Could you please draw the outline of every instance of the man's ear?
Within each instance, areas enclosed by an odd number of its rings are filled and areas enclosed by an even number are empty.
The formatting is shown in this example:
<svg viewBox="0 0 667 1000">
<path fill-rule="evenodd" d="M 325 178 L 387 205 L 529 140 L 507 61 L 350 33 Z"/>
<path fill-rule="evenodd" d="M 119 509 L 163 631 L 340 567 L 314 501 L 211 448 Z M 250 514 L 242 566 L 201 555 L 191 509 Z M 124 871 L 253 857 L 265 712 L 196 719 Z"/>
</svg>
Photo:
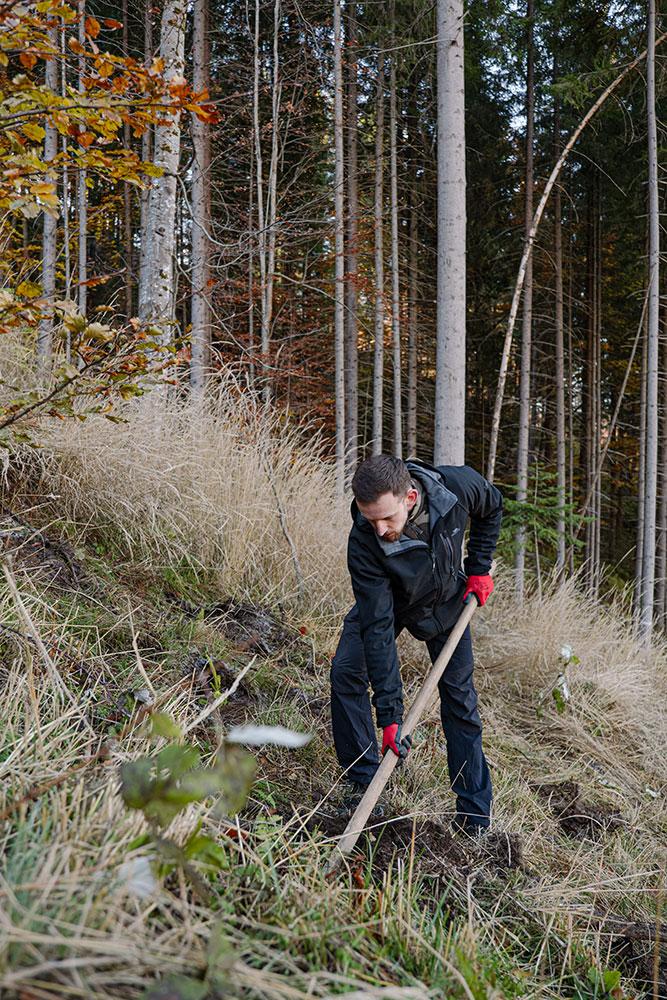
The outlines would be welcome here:
<svg viewBox="0 0 667 1000">
<path fill-rule="evenodd" d="M 411 510 L 415 505 L 418 499 L 419 495 L 417 489 L 412 487 L 407 491 L 406 498 L 408 510 Z"/>
</svg>

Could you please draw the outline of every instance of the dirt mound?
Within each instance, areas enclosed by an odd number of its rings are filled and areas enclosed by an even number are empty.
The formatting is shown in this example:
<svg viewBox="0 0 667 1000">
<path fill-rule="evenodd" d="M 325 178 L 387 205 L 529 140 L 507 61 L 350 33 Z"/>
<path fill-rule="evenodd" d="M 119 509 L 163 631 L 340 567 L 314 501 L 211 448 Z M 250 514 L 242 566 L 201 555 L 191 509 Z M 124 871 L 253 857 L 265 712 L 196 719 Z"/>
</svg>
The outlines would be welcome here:
<svg viewBox="0 0 667 1000">
<path fill-rule="evenodd" d="M 542 784 L 534 786 L 538 794 L 546 800 L 561 829 L 569 836 L 578 839 L 598 839 L 622 825 L 623 817 L 619 812 L 604 804 L 585 801 L 582 796 L 578 784 L 574 782 L 563 782 L 556 784 Z"/>
</svg>

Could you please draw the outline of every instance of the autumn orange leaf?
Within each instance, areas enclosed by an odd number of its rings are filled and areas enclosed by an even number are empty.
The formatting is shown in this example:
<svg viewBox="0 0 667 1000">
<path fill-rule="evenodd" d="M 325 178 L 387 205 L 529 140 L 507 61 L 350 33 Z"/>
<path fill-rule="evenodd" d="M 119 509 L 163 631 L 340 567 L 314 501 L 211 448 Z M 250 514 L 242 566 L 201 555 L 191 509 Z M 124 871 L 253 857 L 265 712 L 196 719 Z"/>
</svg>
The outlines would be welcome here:
<svg viewBox="0 0 667 1000">
<path fill-rule="evenodd" d="M 37 61 L 36 55 L 28 51 L 24 51 L 19 54 L 19 59 L 24 68 L 28 69 L 32 69 L 36 65 Z"/>
<path fill-rule="evenodd" d="M 85 53 L 85 48 L 79 41 L 79 40 L 71 36 L 68 40 L 68 46 L 73 53 L 77 54 L 81 54 Z"/>
<path fill-rule="evenodd" d="M 85 34 L 92 38 L 97 38 L 100 32 L 101 27 L 99 21 L 95 18 L 91 16 L 86 16 L 85 21 Z"/>
<path fill-rule="evenodd" d="M 122 22 L 112 18 L 104 18 L 104 26 L 113 30 L 119 29 L 123 27 Z"/>
</svg>

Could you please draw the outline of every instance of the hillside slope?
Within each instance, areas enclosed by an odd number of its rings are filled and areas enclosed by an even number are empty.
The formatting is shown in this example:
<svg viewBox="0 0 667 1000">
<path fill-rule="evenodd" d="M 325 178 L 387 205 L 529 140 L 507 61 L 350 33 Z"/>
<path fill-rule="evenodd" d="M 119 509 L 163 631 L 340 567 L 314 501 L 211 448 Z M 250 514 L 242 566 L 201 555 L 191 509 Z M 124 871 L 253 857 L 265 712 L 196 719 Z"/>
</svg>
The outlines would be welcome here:
<svg viewBox="0 0 667 1000">
<path fill-rule="evenodd" d="M 338 815 L 339 778 L 328 728 L 328 663 L 349 595 L 344 565 L 347 505 L 334 503 L 331 470 L 303 434 L 286 434 L 223 396 L 205 429 L 197 414 L 173 408 L 155 412 L 147 399 L 127 410 L 127 423 L 42 428 L 44 449 L 15 457 L 5 479 L 1 528 L 4 550 L 0 620 L 2 873 L 0 877 L 0 979 L 3 997 L 191 997 L 306 998 L 346 993 L 355 997 L 667 997 L 667 954 L 659 934 L 667 845 L 667 674 L 664 650 L 643 651 L 633 640 L 620 610 L 587 605 L 571 583 L 515 608 L 501 571 L 493 599 L 476 617 L 477 682 L 496 794 L 494 835 L 482 849 L 452 838 L 447 825 L 453 809 L 437 707 L 417 730 L 413 753 L 387 792 L 387 823 L 376 826 L 336 879 L 324 875 L 331 845 L 346 822 Z M 193 748 L 207 767 L 224 756 L 223 805 L 212 794 L 186 804 L 174 794 L 175 819 L 161 827 L 120 795 L 119 767 L 162 752 L 167 745 Z M 310 733 L 313 739 L 300 750 L 269 745 L 253 749 L 256 773 L 244 804 L 246 756 L 224 740 L 231 727 L 249 721 Z M 417 689 L 427 664 L 421 644 L 400 639 L 407 702 Z M 156 778 L 169 779 L 168 756 Z"/>
</svg>

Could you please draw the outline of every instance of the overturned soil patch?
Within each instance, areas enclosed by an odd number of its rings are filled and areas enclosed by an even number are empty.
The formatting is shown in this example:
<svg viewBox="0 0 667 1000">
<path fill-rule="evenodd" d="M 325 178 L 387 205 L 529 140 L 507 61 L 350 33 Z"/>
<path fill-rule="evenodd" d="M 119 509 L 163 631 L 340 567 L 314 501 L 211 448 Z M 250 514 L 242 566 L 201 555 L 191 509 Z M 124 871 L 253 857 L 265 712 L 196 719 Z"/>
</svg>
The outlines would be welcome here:
<svg viewBox="0 0 667 1000">
<path fill-rule="evenodd" d="M 519 838 L 513 834 L 490 833 L 479 843 L 462 835 L 453 835 L 448 828 L 434 821 L 422 818 L 416 820 L 387 818 L 371 820 L 370 829 L 360 837 L 357 853 L 363 853 L 370 858 L 373 872 L 378 880 L 401 857 L 407 865 L 411 854 L 414 834 L 414 859 L 421 873 L 434 877 L 441 881 L 453 878 L 464 882 L 472 870 L 483 866 L 497 873 L 504 873 L 522 866 L 522 861 Z M 317 814 L 308 823 L 309 830 L 316 830 L 333 839 L 343 834 L 349 817 Z"/>
<path fill-rule="evenodd" d="M 563 782 L 556 784 L 544 784 L 533 786 L 538 794 L 546 800 L 561 829 L 569 836 L 576 839 L 598 839 L 620 827 L 624 821 L 622 815 L 608 805 L 585 801 L 582 797 L 578 784 L 574 782 Z"/>
</svg>

